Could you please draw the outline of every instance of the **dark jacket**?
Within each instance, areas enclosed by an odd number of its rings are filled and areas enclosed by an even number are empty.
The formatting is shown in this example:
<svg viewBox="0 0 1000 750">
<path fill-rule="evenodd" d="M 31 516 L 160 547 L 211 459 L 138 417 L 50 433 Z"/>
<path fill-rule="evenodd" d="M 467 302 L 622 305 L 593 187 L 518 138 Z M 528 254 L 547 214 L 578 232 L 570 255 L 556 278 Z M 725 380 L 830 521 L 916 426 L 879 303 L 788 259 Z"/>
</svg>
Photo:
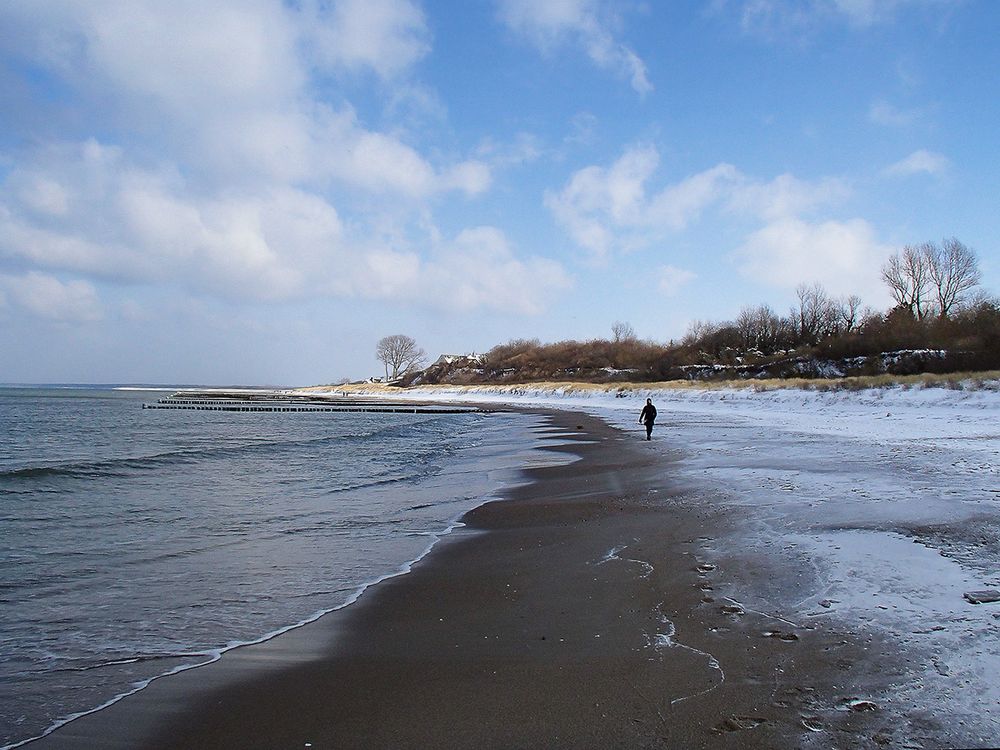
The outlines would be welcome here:
<svg viewBox="0 0 1000 750">
<path fill-rule="evenodd" d="M 657 414 L 656 407 L 651 404 L 646 404 L 643 409 L 640 415 L 639 422 L 646 424 L 646 423 L 651 424 L 655 421 Z"/>
</svg>

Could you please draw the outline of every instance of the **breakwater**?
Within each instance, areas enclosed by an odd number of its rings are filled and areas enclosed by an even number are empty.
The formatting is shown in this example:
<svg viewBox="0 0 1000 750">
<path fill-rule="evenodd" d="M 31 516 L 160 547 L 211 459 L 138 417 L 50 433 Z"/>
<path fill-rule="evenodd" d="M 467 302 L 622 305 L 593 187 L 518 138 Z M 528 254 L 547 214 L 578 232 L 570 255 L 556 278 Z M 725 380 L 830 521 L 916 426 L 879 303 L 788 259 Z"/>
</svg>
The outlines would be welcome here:
<svg viewBox="0 0 1000 750">
<path fill-rule="evenodd" d="M 321 396 L 292 394 L 275 391 L 181 391 L 151 403 L 143 403 L 142 409 L 175 409 L 241 412 L 358 412 L 424 414 L 453 414 L 495 411 L 471 405 L 418 403 L 342 396 Z"/>
</svg>

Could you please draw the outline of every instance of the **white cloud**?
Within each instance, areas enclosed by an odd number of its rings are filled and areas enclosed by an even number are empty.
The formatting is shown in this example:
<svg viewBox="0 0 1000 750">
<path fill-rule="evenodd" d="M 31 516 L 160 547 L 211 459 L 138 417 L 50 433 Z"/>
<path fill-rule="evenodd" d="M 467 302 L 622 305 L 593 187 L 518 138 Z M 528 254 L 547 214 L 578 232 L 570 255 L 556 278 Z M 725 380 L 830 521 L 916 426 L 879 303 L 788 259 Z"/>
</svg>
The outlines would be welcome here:
<svg viewBox="0 0 1000 750">
<path fill-rule="evenodd" d="M 787 173 L 779 176 L 768 182 L 745 182 L 735 186 L 730 199 L 730 204 L 733 209 L 751 214 L 767 220 L 796 215 L 839 202 L 847 198 L 850 193 L 850 188 L 843 180 L 835 178 L 824 178 L 814 182 L 803 181 Z"/>
<path fill-rule="evenodd" d="M 373 192 L 396 191 L 416 197 L 425 196 L 437 191 L 453 187 L 450 179 L 441 175 L 414 149 L 391 136 L 362 129 L 352 112 L 326 116 L 326 128 L 317 134 L 313 141 L 317 148 L 311 149 L 313 156 L 312 164 L 319 168 L 319 172 L 329 174 Z"/>
<path fill-rule="evenodd" d="M 531 313 L 543 309 L 551 293 L 568 285 L 568 278 L 558 263 L 539 257 L 518 258 L 498 230 L 485 228 L 464 231 L 451 243 L 439 242 L 433 226 L 426 230 L 438 248 L 426 258 L 410 248 L 418 244 L 403 232 L 363 224 L 348 227 L 336 209 L 322 196 L 288 186 L 272 186 L 258 191 L 200 195 L 174 170 L 141 168 L 128 161 L 121 149 L 91 142 L 53 147 L 39 154 L 35 165 L 18 167 L 0 189 L 0 261 L 5 258 L 42 268 L 131 283 L 171 283 L 188 289 L 241 300 L 285 300 L 326 294 L 400 300 L 433 307 L 468 310 L 482 308 Z M 21 185 L 47 184 L 64 196 L 65 212 L 40 217 L 22 197 Z M 485 179 L 485 172 L 472 165 L 449 178 L 470 183 Z"/>
<path fill-rule="evenodd" d="M 947 1 L 933 0 L 732 0 L 716 0 L 712 7 L 715 12 L 728 14 L 734 9 L 744 32 L 762 35 L 771 38 L 784 38 L 790 41 L 800 41 L 802 32 L 810 32 L 828 23 L 845 24 L 857 29 L 865 29 L 894 21 L 900 12 L 907 8 L 938 5 L 947 9 Z"/>
<path fill-rule="evenodd" d="M 785 173 L 767 182 L 752 180 L 730 164 L 722 163 L 652 192 L 647 188 L 659 168 L 659 153 L 649 145 L 632 146 L 609 167 L 589 166 L 575 172 L 560 192 L 547 192 L 544 200 L 558 223 L 566 229 L 577 244 L 599 259 L 613 252 L 642 246 L 669 232 L 681 232 L 714 206 L 766 220 L 796 215 L 841 201 L 851 192 L 842 180 L 831 178 L 808 182 Z"/>
<path fill-rule="evenodd" d="M 292 188 L 275 186 L 254 194 L 219 196 L 194 194 L 180 174 L 168 168 L 143 169 L 128 161 L 121 149 L 91 142 L 46 148 L 32 165 L 21 165 L 9 178 L 14 185 L 41 182 L 60 186 L 68 209 L 57 216 L 37 217 L 5 189 L 0 192 L 0 255 L 47 268 L 130 282 L 181 282 L 184 286 L 241 298 L 258 299 L 284 298 L 302 292 L 310 275 L 321 269 L 326 256 L 335 254 L 343 244 L 341 223 L 336 211 L 321 198 Z"/>
<path fill-rule="evenodd" d="M 852 25 L 856 27 L 865 28 L 881 24 L 886 24 L 894 22 L 898 15 L 909 8 L 932 8 L 937 7 L 947 12 L 956 4 L 950 0 L 832 0 L 832 6 L 831 11 L 845 19 Z"/>
<path fill-rule="evenodd" d="M 339 279 L 336 287 L 341 294 L 350 295 L 353 291 L 350 285 L 355 282 L 361 296 L 378 299 L 396 299 L 413 300 L 419 297 L 419 280 L 421 273 L 421 259 L 416 253 L 379 248 L 362 254 L 360 266 L 356 274 Z M 445 300 L 437 300 L 438 304 L 444 304 Z"/>
<path fill-rule="evenodd" d="M 403 72 L 430 52 L 429 33 L 422 10 L 409 0 L 342 0 L 328 4 L 313 0 L 307 0 L 303 5 L 303 26 L 317 58 L 329 67 L 369 68 L 383 78 L 390 78 Z"/>
<path fill-rule="evenodd" d="M 287 187 L 274 187 L 256 194 L 225 196 L 196 196 L 176 171 L 140 169 L 126 160 L 120 150 L 89 142 L 80 146 L 64 146 L 49 150 L 43 164 L 15 171 L 14 180 L 32 182 L 39 179 L 59 185 L 66 192 L 68 210 L 59 216 L 38 218 L 0 191 L 0 255 L 38 266 L 130 282 L 180 282 L 189 287 L 242 298 L 259 299 L 283 298 L 302 293 L 310 272 L 322 268 L 325 255 L 336 253 L 343 240 L 338 212 L 317 196 Z"/>
<path fill-rule="evenodd" d="M 741 273 L 760 283 L 790 289 L 801 283 L 819 281 L 832 295 L 859 294 L 869 300 L 882 300 L 886 295 L 879 282 L 881 266 L 895 248 L 879 243 L 870 224 L 861 219 L 810 223 L 798 218 L 788 217 L 771 222 L 749 236 L 733 255 Z"/>
<path fill-rule="evenodd" d="M 664 225 L 675 230 L 683 229 L 691 222 L 697 219 L 706 208 L 724 196 L 743 179 L 738 170 L 732 165 L 723 163 L 687 178 L 674 185 L 667 187 L 651 199 L 650 204 L 649 220 L 659 226 Z"/>
<path fill-rule="evenodd" d="M 681 288 L 697 278 L 696 274 L 688 270 L 675 267 L 671 265 L 664 265 L 659 268 L 657 272 L 658 278 L 658 287 L 661 292 L 668 296 L 674 296 Z"/>
<path fill-rule="evenodd" d="M 441 185 L 463 191 L 470 196 L 482 193 L 488 190 L 492 181 L 491 169 L 486 163 L 476 160 L 470 160 L 454 165 L 441 176 Z"/>
<path fill-rule="evenodd" d="M 609 10 L 596 0 L 499 0 L 499 17 L 510 29 L 526 37 L 542 51 L 547 53 L 563 43 L 570 42 L 580 45 L 594 64 L 628 79 L 632 88 L 642 96 L 654 89 L 649 80 L 645 64 L 633 50 L 616 39 L 608 28 L 613 25 Z"/>
<path fill-rule="evenodd" d="M 103 317 L 103 310 L 94 287 L 89 283 L 81 280 L 61 281 L 53 276 L 32 271 L 20 276 L 0 274 L 0 299 L 6 295 L 11 306 L 21 309 L 31 315 L 45 320 L 72 323 L 100 321 Z"/>
<path fill-rule="evenodd" d="M 407 81 L 394 81 L 387 94 L 385 105 L 386 116 L 397 123 L 398 133 L 425 132 L 433 132 L 447 125 L 448 115 L 448 108 L 438 92 L 429 86 L 417 82 Z"/>
<path fill-rule="evenodd" d="M 485 138 L 476 149 L 476 153 L 479 158 L 497 167 L 519 166 L 534 162 L 542 156 L 542 148 L 537 137 L 530 133 L 519 132 L 511 142 L 507 143 L 498 142 L 491 138 Z"/>
<path fill-rule="evenodd" d="M 850 185 L 838 178 L 824 178 L 808 182 L 786 173 L 767 181 L 752 179 L 731 165 L 722 163 L 656 190 L 648 189 L 660 166 L 657 150 L 649 146 L 634 146 L 608 167 L 589 166 L 574 173 L 560 192 L 546 194 L 546 204 L 577 244 L 600 259 L 611 253 L 646 246 L 666 234 L 683 232 L 709 211 L 714 222 L 730 217 L 747 217 L 760 223 L 732 255 L 740 272 L 756 281 L 789 289 L 805 281 L 820 280 L 833 294 L 864 292 L 870 300 L 885 297 L 879 286 L 879 269 L 892 248 L 877 242 L 873 228 L 862 219 L 839 221 L 807 218 L 843 201 L 851 195 Z M 694 278 L 691 272 L 667 264 L 658 270 L 661 290 L 670 295 Z"/>
<path fill-rule="evenodd" d="M 952 167 L 949 159 L 941 154 L 921 149 L 914 152 L 903 159 L 885 168 L 884 173 L 890 176 L 905 177 L 924 173 L 937 176 L 945 173 Z"/>
<path fill-rule="evenodd" d="M 564 142 L 571 145 L 592 146 L 596 139 L 596 133 L 598 122 L 598 118 L 590 112 L 580 112 L 573 116 L 569 123 L 570 127 L 570 132 L 564 137 Z"/>
<path fill-rule="evenodd" d="M 655 172 L 659 163 L 659 155 L 655 148 L 641 145 L 630 148 L 608 168 L 590 166 L 575 172 L 560 192 L 546 192 L 545 203 L 557 220 L 570 234 L 576 243 L 600 259 L 611 252 L 643 244 L 653 236 L 668 230 L 681 230 L 706 207 L 722 195 L 726 185 L 739 177 L 732 165 L 721 164 L 666 188 L 652 195 L 647 195 L 646 184 Z"/>
<path fill-rule="evenodd" d="M 371 69 L 390 88 L 419 94 L 404 73 L 429 51 L 429 33 L 422 13 L 411 0 L 390 0 L 286 3 L 279 0 L 159 3 L 149 0 L 86 3 L 56 0 L 43 6 L 21 0 L 0 4 L 0 21 L 12 31 L 2 39 L 9 53 L 45 70 L 69 91 L 82 114 L 90 113 L 106 132 L 119 134 L 117 143 L 95 139 L 37 145 L 9 155 L 7 172 L 0 178 L 0 263 L 37 269 L 46 279 L 65 274 L 128 284 L 167 285 L 199 295 L 251 301 L 286 300 L 328 295 L 392 300 L 461 311 L 483 308 L 529 313 L 543 310 L 552 294 L 572 283 L 562 267 L 549 259 L 517 254 L 498 230 L 478 227 L 442 241 L 427 202 L 451 190 L 474 196 L 489 190 L 495 166 L 536 158 L 537 147 L 529 135 L 471 158 L 428 156 L 400 130 L 379 131 L 364 125 L 348 101 L 329 105 L 315 86 L 318 64 L 327 87 L 338 72 Z M 65 297 L 83 303 L 94 288 L 67 283 Z M 9 305 L 14 292 L 3 288 Z"/>
<path fill-rule="evenodd" d="M 26 208 L 38 214 L 50 216 L 58 216 L 65 215 L 68 210 L 68 199 L 67 192 L 63 186 L 52 180 L 39 175 L 27 183 L 17 186 L 19 199 Z"/>
<path fill-rule="evenodd" d="M 503 232 L 495 227 L 481 226 L 462 231 L 423 267 L 419 288 L 440 298 L 445 306 L 465 311 L 481 307 L 523 314 L 536 314 L 543 311 L 553 295 L 571 286 L 571 280 L 559 263 L 540 257 L 516 258 Z"/>
<path fill-rule="evenodd" d="M 763 34 L 769 36 L 786 33 L 805 24 L 808 14 L 806 7 L 800 4 L 789 4 L 779 0 L 742 0 L 737 3 L 736 14 L 739 18 L 741 29 L 747 33 Z M 715 12 L 728 13 L 730 8 L 726 0 L 720 0 L 711 7 Z"/>
<path fill-rule="evenodd" d="M 889 102 L 880 99 L 873 102 L 869 109 L 869 119 L 878 125 L 901 128 L 914 124 L 921 116 L 921 111 L 914 109 L 906 110 L 899 108 Z"/>
<path fill-rule="evenodd" d="M 221 185 L 266 181 L 320 186 L 332 181 L 376 192 L 389 191 L 420 199 L 447 190 L 481 191 L 489 182 L 479 167 L 461 162 L 434 164 L 397 133 L 379 132 L 366 127 L 346 102 L 333 106 L 321 102 L 314 78 L 316 63 L 336 69 L 368 66 L 384 77 L 398 73 L 428 51 L 423 15 L 407 0 L 340 1 L 329 5 L 310 0 L 297 6 L 274 0 L 163 3 L 147 0 L 84 3 L 52 2 L 41 9 L 34 3 L 15 0 L 0 5 L 0 22 L 11 26 L 19 55 L 57 75 L 78 97 L 81 110 L 91 107 L 103 122 L 158 134 L 176 161 L 199 179 Z M 474 167 L 480 174 L 469 180 Z"/>
<path fill-rule="evenodd" d="M 94 83 L 153 101 L 174 112 L 211 112 L 254 109 L 262 104 L 293 100 L 306 78 L 297 56 L 295 20 L 280 4 L 259 0 L 243 3 L 184 0 L 167 4 L 146 0 L 127 2 L 74 3 L 56 1 L 49 10 L 50 20 L 33 28 L 48 63 L 79 85 L 79 77 L 99 76 Z M 30 2 L 15 2 L 13 8 L 31 16 L 38 5 Z"/>
<path fill-rule="evenodd" d="M 479 309 L 518 314 L 538 314 L 546 308 L 554 295 L 571 286 L 572 281 L 561 265 L 551 260 L 535 256 L 521 259 L 516 256 L 502 231 L 494 227 L 481 226 L 463 230 L 452 240 L 440 241 L 431 256 L 424 260 L 414 252 L 382 251 L 370 253 L 365 258 L 364 273 L 358 276 L 358 283 L 363 286 L 366 297 L 403 299 L 448 310 L 465 312 Z"/>
</svg>

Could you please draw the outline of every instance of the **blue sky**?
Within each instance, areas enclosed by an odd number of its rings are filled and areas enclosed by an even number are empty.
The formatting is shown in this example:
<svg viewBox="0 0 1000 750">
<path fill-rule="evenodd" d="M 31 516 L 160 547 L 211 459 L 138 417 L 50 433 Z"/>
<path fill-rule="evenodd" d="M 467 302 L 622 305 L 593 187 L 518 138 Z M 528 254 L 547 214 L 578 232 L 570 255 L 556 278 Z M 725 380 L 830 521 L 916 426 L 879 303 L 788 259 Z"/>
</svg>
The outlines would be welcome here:
<svg viewBox="0 0 1000 750">
<path fill-rule="evenodd" d="M 797 284 L 819 282 L 834 296 L 856 294 L 877 310 L 890 305 L 878 271 L 887 256 L 907 244 L 956 236 L 978 253 L 986 290 L 1000 292 L 998 137 L 1000 119 L 1000 3 L 969 0 L 723 0 L 700 2 L 313 0 L 117 1 L 5 0 L 0 15 L 0 382 L 109 382 L 313 384 L 376 374 L 375 343 L 387 333 L 411 334 L 429 354 L 480 351 L 512 338 L 606 338 L 615 320 L 629 321 L 640 337 L 663 341 L 683 336 L 691 321 L 732 319 L 746 303 L 788 310 Z"/>
</svg>

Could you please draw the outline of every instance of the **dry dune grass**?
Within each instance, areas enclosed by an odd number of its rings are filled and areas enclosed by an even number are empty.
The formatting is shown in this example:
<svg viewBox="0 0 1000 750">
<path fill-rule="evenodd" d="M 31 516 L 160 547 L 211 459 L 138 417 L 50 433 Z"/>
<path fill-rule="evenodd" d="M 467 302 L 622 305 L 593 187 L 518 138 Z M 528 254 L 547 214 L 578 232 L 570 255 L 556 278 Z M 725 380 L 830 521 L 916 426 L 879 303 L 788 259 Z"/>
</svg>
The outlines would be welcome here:
<svg viewBox="0 0 1000 750">
<path fill-rule="evenodd" d="M 860 376 L 831 379 L 807 379 L 803 378 L 707 381 L 671 381 L 640 383 L 591 383 L 567 381 L 545 381 L 515 384 L 441 385 L 427 385 L 416 387 L 425 392 L 443 391 L 454 392 L 491 392 L 505 394 L 514 394 L 528 390 L 559 391 L 565 395 L 595 393 L 637 393 L 662 390 L 691 391 L 734 389 L 765 391 L 792 389 L 823 391 L 861 390 L 895 387 L 913 389 L 937 387 L 958 390 L 1000 390 L 1000 371 L 986 371 L 944 374 L 892 375 Z M 312 386 L 295 390 L 305 393 L 322 393 L 337 392 L 352 395 L 383 395 L 400 394 L 401 388 L 380 384 L 360 383 L 356 384 Z"/>
</svg>

